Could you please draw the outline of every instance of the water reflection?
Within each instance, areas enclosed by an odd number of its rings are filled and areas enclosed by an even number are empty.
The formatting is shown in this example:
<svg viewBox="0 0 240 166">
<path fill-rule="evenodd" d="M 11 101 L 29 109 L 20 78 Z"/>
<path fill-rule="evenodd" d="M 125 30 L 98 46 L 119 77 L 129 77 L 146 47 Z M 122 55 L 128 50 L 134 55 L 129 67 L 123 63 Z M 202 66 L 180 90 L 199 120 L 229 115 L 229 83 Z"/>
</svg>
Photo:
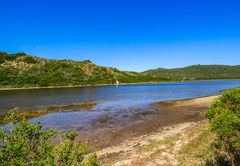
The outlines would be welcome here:
<svg viewBox="0 0 240 166">
<path fill-rule="evenodd" d="M 0 91 L 0 123 L 2 124 L 3 119 L 9 110 L 15 107 L 19 107 L 20 117 L 22 117 L 24 113 L 28 113 L 30 118 L 29 122 L 33 123 L 36 119 L 36 117 L 39 117 L 44 129 L 54 128 L 64 131 L 71 131 L 75 128 L 80 131 L 82 131 L 99 126 L 105 125 L 110 127 L 117 128 L 123 124 L 128 125 L 139 122 L 149 117 L 154 116 L 154 112 L 159 111 L 160 110 L 152 110 L 147 105 L 153 102 L 168 100 L 180 99 L 197 97 L 221 94 L 220 90 L 224 89 L 228 89 L 240 86 L 240 81 L 203 81 L 201 82 L 183 82 L 167 83 L 149 84 L 129 85 L 107 86 L 62 88 L 12 90 L 8 91 Z"/>
</svg>

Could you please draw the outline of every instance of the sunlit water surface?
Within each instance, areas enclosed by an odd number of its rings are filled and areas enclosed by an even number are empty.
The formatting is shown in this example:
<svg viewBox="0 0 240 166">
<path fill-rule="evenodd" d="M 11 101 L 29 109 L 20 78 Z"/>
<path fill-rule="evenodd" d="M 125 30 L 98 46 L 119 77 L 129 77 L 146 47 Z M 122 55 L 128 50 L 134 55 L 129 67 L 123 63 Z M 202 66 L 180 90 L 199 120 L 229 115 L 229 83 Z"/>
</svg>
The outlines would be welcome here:
<svg viewBox="0 0 240 166">
<path fill-rule="evenodd" d="M 34 114 L 39 117 L 44 129 L 54 128 L 63 131 L 72 131 L 74 127 L 79 131 L 90 127 L 98 123 L 105 122 L 112 119 L 123 120 L 123 116 L 147 110 L 154 111 L 149 108 L 149 104 L 153 102 L 160 101 L 180 99 L 191 98 L 213 95 L 221 94 L 220 90 L 229 89 L 240 86 L 240 81 L 236 80 L 237 81 L 211 81 L 189 82 L 158 83 L 152 84 L 145 84 L 110 86 L 75 87 L 68 88 L 36 89 L 8 90 L 0 91 L 0 115 L 4 116 L 11 108 L 18 107 L 19 112 L 28 112 Z M 89 107 L 84 108 L 80 106 L 85 103 L 96 103 Z M 33 118 L 28 121 L 32 124 L 37 118 Z M 101 116 L 104 116 L 103 120 L 95 120 Z M 47 110 L 47 113 L 41 113 Z"/>
</svg>

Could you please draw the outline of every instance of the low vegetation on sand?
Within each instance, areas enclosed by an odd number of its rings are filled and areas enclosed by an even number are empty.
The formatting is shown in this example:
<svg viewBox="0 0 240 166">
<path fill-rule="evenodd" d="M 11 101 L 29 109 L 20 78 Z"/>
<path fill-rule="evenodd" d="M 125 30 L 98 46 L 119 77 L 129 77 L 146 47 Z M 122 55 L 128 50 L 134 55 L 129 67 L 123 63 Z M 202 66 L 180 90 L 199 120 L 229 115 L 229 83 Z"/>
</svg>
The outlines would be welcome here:
<svg viewBox="0 0 240 166">
<path fill-rule="evenodd" d="M 41 124 L 39 120 L 33 125 L 28 123 L 27 119 L 27 115 L 25 115 L 22 121 L 18 122 L 17 111 L 16 109 L 12 109 L 9 113 L 9 116 L 5 118 L 5 124 L 8 125 L 9 131 L 5 132 L 3 128 L 0 131 L 0 165 L 4 166 L 17 165 L 25 166 L 32 165 L 89 165 L 93 166 L 99 163 L 97 159 L 96 153 L 94 153 L 87 158 L 84 158 L 85 153 L 88 148 L 88 139 L 82 144 L 80 140 L 76 141 L 75 139 L 77 135 L 76 130 L 69 133 L 64 134 L 61 132 L 57 135 L 57 130 L 55 131 L 52 129 L 45 131 L 41 130 Z M 62 142 L 55 144 L 52 140 L 58 136 Z"/>
</svg>

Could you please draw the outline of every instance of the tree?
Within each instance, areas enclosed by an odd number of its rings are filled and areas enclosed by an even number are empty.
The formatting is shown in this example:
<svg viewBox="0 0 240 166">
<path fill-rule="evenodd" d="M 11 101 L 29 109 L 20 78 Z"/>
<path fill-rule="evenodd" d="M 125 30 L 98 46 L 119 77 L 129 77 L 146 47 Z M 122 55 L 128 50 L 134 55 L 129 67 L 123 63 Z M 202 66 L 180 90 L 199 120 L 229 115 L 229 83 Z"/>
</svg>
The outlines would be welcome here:
<svg viewBox="0 0 240 166">
<path fill-rule="evenodd" d="M 35 64 L 37 61 L 31 56 L 26 56 L 22 61 L 27 63 L 31 63 Z"/>
</svg>

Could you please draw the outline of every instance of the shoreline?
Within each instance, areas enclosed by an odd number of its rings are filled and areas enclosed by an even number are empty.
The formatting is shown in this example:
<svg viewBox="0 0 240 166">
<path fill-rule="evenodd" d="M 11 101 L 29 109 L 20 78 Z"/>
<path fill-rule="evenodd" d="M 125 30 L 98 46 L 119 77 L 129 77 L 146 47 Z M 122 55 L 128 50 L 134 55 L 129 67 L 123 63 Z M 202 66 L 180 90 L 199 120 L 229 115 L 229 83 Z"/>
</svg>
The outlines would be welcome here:
<svg viewBox="0 0 240 166">
<path fill-rule="evenodd" d="M 0 92 L 2 90 L 18 90 L 35 89 L 49 89 L 66 88 L 82 87 L 86 87 L 103 86 L 110 86 L 127 85 L 134 85 L 149 84 L 162 83 L 179 82 L 195 82 L 212 81 L 237 81 L 239 80 L 240 82 L 240 79 L 218 79 L 216 80 L 199 80 L 183 81 L 174 81 L 158 82 L 150 82 L 134 83 L 129 83 L 113 84 L 103 84 L 87 85 L 77 85 L 61 86 L 56 86 L 40 87 L 25 87 L 9 88 L 0 88 Z"/>
<path fill-rule="evenodd" d="M 155 102 L 150 105 L 154 108 L 160 108 L 161 110 L 156 113 L 156 115 L 140 123 L 115 131 L 113 130 L 106 133 L 100 133 L 99 136 L 93 138 L 89 138 L 89 145 L 91 150 L 87 152 L 89 153 L 96 152 L 100 160 L 107 160 L 108 156 L 112 156 L 108 154 L 124 155 L 129 153 L 131 155 L 138 151 L 139 147 L 137 143 L 142 146 L 147 146 L 153 141 L 165 139 L 166 137 L 170 137 L 180 133 L 182 133 L 190 129 L 206 119 L 203 113 L 209 108 L 211 101 L 218 99 L 219 95 L 214 95 L 210 96 L 196 98 L 164 101 Z"/>
<path fill-rule="evenodd" d="M 183 134 L 196 126 L 207 119 L 205 117 L 203 114 L 206 110 L 207 111 L 212 101 L 218 99 L 219 95 L 212 95 L 210 96 L 173 100 L 153 102 L 150 105 L 152 109 L 156 109 L 156 113 L 145 120 L 139 123 L 124 127 L 120 129 L 115 129 L 108 125 L 110 123 L 107 121 L 102 123 L 94 129 L 89 129 L 88 133 L 95 133 L 95 136 L 90 136 L 84 131 L 79 133 L 80 137 L 76 138 L 83 141 L 87 138 L 89 138 L 89 146 L 90 150 L 87 151 L 87 154 L 91 154 L 92 152 L 96 152 L 98 157 L 101 162 L 104 162 L 112 159 L 112 156 L 116 156 L 115 164 L 120 165 L 124 164 L 121 160 L 126 156 L 132 156 L 132 158 L 137 158 L 138 153 L 141 149 L 146 147 L 155 141 L 164 140 L 168 138 L 173 137 L 179 134 Z M 126 164 L 130 162 L 124 163 Z"/>
<path fill-rule="evenodd" d="M 49 89 L 66 88 L 81 87 L 87 87 L 102 86 L 111 86 L 126 85 L 142 84 L 147 84 L 162 83 L 166 83 L 164 82 L 144 82 L 142 83 L 130 83 L 114 84 L 103 84 L 87 85 L 78 85 L 62 86 L 56 86 L 40 87 L 27 87 L 11 88 L 0 88 L 0 90 L 15 90 L 30 89 Z"/>
<path fill-rule="evenodd" d="M 203 114 L 209 107 L 212 101 L 218 99 L 219 95 L 214 95 L 210 96 L 202 97 L 195 98 L 165 101 L 155 102 L 151 104 L 154 107 L 161 108 L 164 116 L 158 115 L 146 121 L 136 125 L 128 127 L 130 129 L 123 129 L 119 131 L 114 131 L 113 135 L 117 133 L 118 137 L 124 137 L 121 142 L 114 140 L 114 144 L 105 145 L 105 147 L 93 148 L 95 147 L 90 145 L 96 141 L 90 139 L 89 145 L 96 151 L 99 160 L 102 165 L 114 165 L 118 166 L 123 165 L 139 165 L 136 162 L 142 158 L 146 158 L 147 162 L 152 153 L 145 153 L 139 156 L 141 154 L 141 150 L 147 148 L 156 142 L 163 141 L 175 137 L 182 135 L 186 135 L 185 133 L 191 130 L 197 126 L 207 121 L 207 120 Z M 101 141 L 108 141 L 109 135 L 107 134 L 103 139 L 99 139 L 97 142 L 101 143 Z M 160 150 L 156 149 L 154 150 L 161 153 L 163 146 L 159 146 Z M 141 128 L 146 128 L 145 132 L 142 132 Z M 141 134 L 134 135 L 137 131 Z M 134 128 L 136 130 L 130 130 Z M 115 137 L 110 137 L 113 138 L 117 139 Z M 92 153 L 93 151 L 89 152 Z"/>
</svg>

